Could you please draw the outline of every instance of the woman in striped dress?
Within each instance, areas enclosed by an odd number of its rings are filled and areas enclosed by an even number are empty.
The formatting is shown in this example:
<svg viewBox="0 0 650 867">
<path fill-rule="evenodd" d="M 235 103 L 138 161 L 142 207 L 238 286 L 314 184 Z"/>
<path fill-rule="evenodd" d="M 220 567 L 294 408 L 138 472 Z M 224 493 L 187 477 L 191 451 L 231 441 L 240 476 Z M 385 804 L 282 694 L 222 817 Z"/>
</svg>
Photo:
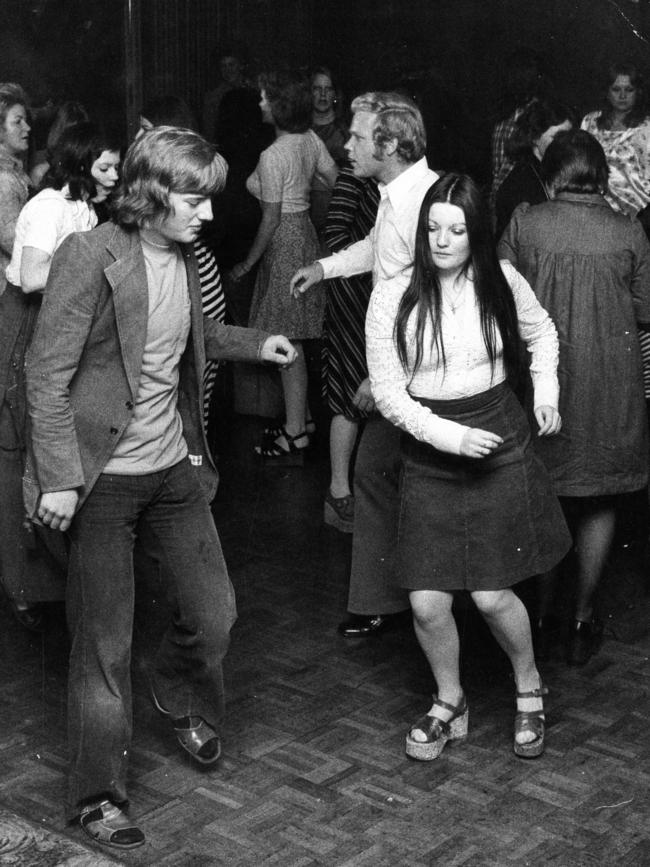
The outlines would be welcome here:
<svg viewBox="0 0 650 867">
<path fill-rule="evenodd" d="M 359 407 L 359 389 L 367 380 L 364 327 L 366 311 L 372 288 L 371 274 L 364 274 L 353 277 L 332 279 L 328 282 L 322 347 L 323 398 L 333 415 L 330 428 L 331 479 L 324 506 L 324 522 L 344 532 L 353 532 L 354 498 L 350 488 L 350 463 L 358 432 L 359 422 L 368 414 Z M 339 174 L 333 191 L 324 232 L 326 242 L 331 252 L 336 252 L 367 236 L 375 222 L 379 199 L 377 184 L 373 179 L 357 179 L 349 168 L 343 168 Z"/>
</svg>

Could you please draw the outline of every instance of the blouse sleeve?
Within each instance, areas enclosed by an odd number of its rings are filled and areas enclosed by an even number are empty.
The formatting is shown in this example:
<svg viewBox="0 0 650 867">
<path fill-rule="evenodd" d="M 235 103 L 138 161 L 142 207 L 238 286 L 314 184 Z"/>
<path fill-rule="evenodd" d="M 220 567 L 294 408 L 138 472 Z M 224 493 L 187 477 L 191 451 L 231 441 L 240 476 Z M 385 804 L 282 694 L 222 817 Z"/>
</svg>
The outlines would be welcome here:
<svg viewBox="0 0 650 867">
<path fill-rule="evenodd" d="M 337 168 L 336 164 L 323 142 L 312 129 L 312 135 L 316 142 L 317 151 L 316 158 L 316 171 L 320 174 L 326 174 Z"/>
<path fill-rule="evenodd" d="M 63 226 L 66 204 L 64 200 L 59 198 L 46 198 L 38 202 L 38 207 L 31 212 L 23 236 L 23 247 L 32 247 L 52 256 L 61 242 L 63 235 Z"/>
<path fill-rule="evenodd" d="M 282 203 L 286 173 L 280 154 L 272 148 L 267 148 L 260 156 L 256 171 L 260 187 L 260 200 L 267 203 Z"/>
<path fill-rule="evenodd" d="M 534 390 L 534 406 L 551 406 L 557 409 L 559 397 L 559 384 L 557 376 L 557 369 L 559 357 L 559 343 L 555 326 L 545 309 L 541 306 L 528 282 L 509 262 L 503 261 L 500 265 L 511 288 L 516 305 L 520 334 L 531 356 L 530 369 Z"/>
<path fill-rule="evenodd" d="M 421 441 L 425 442 L 442 451 L 460 454 L 460 445 L 468 427 L 442 418 L 412 398 L 408 390 L 411 373 L 405 370 L 399 358 L 393 335 L 394 325 L 402 292 L 396 290 L 396 280 L 387 283 L 379 282 L 372 293 L 366 320 L 366 351 L 371 388 L 373 396 L 381 413 L 392 423 Z"/>
<path fill-rule="evenodd" d="M 631 142 L 633 148 L 637 159 L 639 172 L 638 181 L 646 195 L 646 201 L 650 196 L 650 123 L 646 120 L 636 129 L 632 137 Z"/>
</svg>

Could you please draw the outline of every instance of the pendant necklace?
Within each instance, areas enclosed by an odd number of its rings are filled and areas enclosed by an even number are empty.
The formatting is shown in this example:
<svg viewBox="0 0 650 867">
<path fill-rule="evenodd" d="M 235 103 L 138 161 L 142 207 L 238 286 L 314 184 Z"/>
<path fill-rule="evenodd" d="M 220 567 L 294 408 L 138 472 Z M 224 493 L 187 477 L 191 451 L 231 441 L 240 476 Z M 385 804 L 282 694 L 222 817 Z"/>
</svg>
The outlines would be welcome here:
<svg viewBox="0 0 650 867">
<path fill-rule="evenodd" d="M 453 301 L 450 297 L 445 297 L 446 302 L 450 308 L 453 315 L 455 315 L 457 310 L 464 304 L 465 296 L 465 283 L 463 283 L 453 296 Z"/>
</svg>

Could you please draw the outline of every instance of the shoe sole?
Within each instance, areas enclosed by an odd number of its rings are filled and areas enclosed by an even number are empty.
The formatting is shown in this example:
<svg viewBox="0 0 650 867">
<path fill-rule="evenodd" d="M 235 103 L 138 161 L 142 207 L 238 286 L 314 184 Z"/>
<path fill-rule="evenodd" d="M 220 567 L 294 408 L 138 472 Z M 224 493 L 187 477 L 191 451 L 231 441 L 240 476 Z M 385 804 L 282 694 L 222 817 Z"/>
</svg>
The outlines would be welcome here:
<svg viewBox="0 0 650 867">
<path fill-rule="evenodd" d="M 125 825 L 122 827 L 112 827 L 107 823 L 105 818 L 88 820 L 87 815 L 83 814 L 79 818 L 79 825 L 84 834 L 95 842 L 115 849 L 124 850 L 133 849 L 144 845 L 146 839 L 144 833 L 137 825 Z M 133 842 L 121 842 L 109 839 L 115 834 L 127 830 L 135 830 L 143 837 Z M 127 820 L 123 813 L 122 818 Z"/>
<path fill-rule="evenodd" d="M 203 766 L 209 766 L 215 764 L 219 759 L 221 755 L 221 745 L 220 742 L 217 754 L 213 757 L 209 759 L 205 759 L 195 753 L 184 744 L 177 733 L 176 741 L 180 746 L 194 761 Z M 174 730 L 177 732 L 180 730 Z"/>
<path fill-rule="evenodd" d="M 467 741 L 469 715 L 467 709 L 465 713 L 453 720 L 450 725 L 449 735 L 443 735 L 432 742 L 424 742 L 416 741 L 407 734 L 405 752 L 408 757 L 420 761 L 431 761 L 437 759 L 443 751 L 446 744 L 459 745 Z"/>
<path fill-rule="evenodd" d="M 441 754 L 447 744 L 451 745 L 460 745 L 468 739 L 466 735 L 456 738 L 439 738 L 433 743 L 425 743 L 415 741 L 407 735 L 406 740 L 405 752 L 408 757 L 420 761 L 431 761 L 437 759 Z"/>
<path fill-rule="evenodd" d="M 296 451 L 276 456 L 266 456 L 262 454 L 262 450 L 259 446 L 255 446 L 255 452 L 264 465 L 269 467 L 276 466 L 291 467 L 296 466 L 303 466 L 304 462 L 304 457 L 303 453 L 307 448 L 301 448 Z"/>
<path fill-rule="evenodd" d="M 113 849 L 125 851 L 137 848 L 144 845 L 146 838 L 133 843 L 124 844 L 113 842 L 102 838 L 101 834 L 93 834 L 88 827 L 81 825 L 83 833 L 91 840 L 104 846 L 107 846 Z"/>
<path fill-rule="evenodd" d="M 541 743 L 522 744 L 514 743 L 513 746 L 513 752 L 517 757 L 525 759 L 532 759 L 537 758 L 543 754 L 545 746 L 543 739 Z"/>
</svg>

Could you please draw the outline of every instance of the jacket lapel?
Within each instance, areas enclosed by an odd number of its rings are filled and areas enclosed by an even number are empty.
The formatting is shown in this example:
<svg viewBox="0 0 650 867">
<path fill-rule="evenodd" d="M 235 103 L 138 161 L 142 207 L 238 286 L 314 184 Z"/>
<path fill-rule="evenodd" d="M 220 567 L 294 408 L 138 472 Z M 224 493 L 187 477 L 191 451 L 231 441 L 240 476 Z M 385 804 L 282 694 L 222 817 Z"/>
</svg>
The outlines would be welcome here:
<svg viewBox="0 0 650 867">
<path fill-rule="evenodd" d="M 116 259 L 103 270 L 113 293 L 116 324 L 126 375 L 133 398 L 137 395 L 141 371 L 142 360 L 146 341 L 148 317 L 148 291 L 145 264 L 137 231 L 127 232 L 117 226 L 107 245 L 108 252 Z"/>
</svg>

